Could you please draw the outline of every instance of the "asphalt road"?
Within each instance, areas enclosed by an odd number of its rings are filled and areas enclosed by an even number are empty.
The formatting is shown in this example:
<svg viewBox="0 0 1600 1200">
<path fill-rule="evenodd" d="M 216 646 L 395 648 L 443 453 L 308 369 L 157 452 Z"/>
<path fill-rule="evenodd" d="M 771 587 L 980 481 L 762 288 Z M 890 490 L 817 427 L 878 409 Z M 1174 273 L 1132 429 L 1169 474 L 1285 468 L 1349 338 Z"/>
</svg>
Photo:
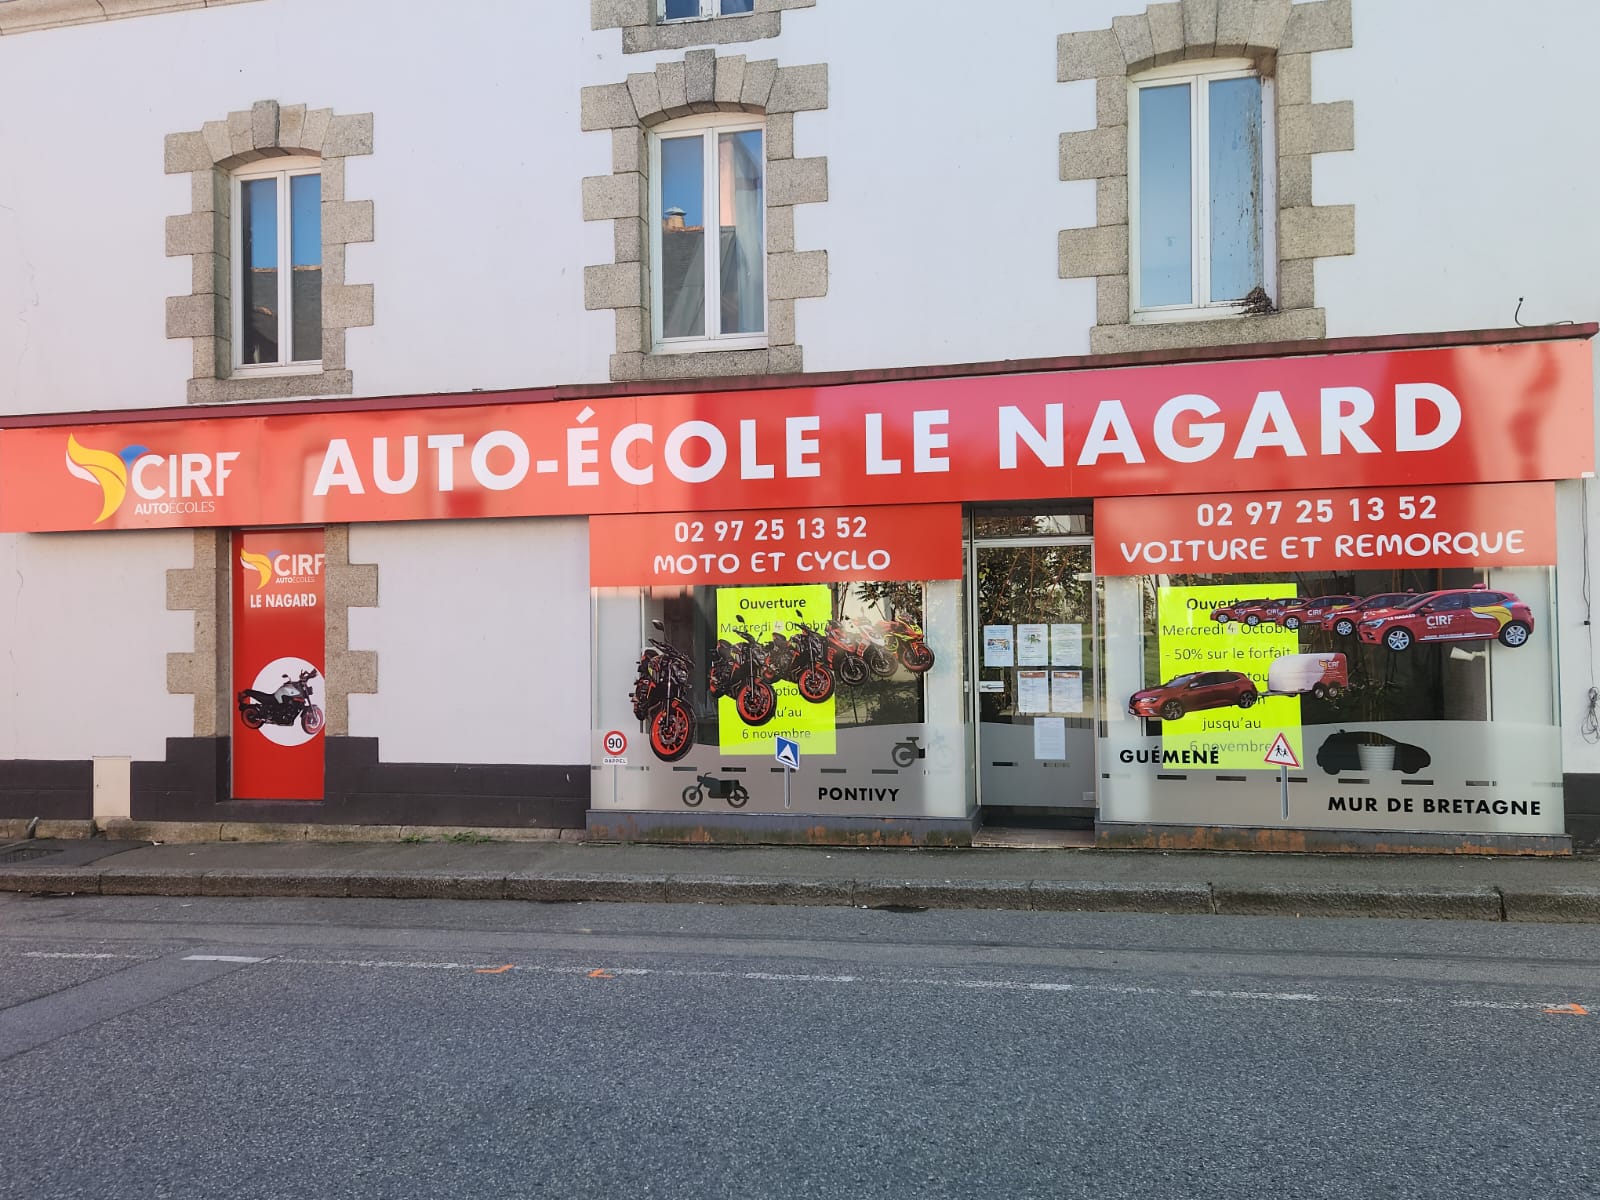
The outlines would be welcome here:
<svg viewBox="0 0 1600 1200">
<path fill-rule="evenodd" d="M 384 901 L 0 898 L 0 1197 L 720 1197 L 1580 1197 L 1600 1195 L 1593 1066 L 1600 1046 L 1600 945 L 1593 927 L 1032 913 Z"/>
</svg>

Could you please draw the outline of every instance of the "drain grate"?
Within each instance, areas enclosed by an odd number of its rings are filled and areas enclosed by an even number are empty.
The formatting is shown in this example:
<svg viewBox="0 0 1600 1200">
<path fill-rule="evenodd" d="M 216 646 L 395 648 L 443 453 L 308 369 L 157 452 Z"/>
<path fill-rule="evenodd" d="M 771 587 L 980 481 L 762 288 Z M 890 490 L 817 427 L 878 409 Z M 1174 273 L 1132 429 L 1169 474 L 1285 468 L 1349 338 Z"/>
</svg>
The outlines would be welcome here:
<svg viewBox="0 0 1600 1200">
<path fill-rule="evenodd" d="M 59 849 L 39 847 L 19 846 L 0 847 L 0 864 L 7 863 L 14 863 L 61 853 Z"/>
</svg>

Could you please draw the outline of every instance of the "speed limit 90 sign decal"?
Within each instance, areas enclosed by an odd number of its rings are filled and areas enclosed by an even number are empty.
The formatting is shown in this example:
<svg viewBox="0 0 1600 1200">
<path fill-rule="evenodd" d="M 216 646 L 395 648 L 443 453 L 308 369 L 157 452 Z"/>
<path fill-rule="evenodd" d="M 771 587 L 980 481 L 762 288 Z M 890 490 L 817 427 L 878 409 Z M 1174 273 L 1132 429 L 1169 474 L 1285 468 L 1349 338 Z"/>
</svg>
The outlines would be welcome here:
<svg viewBox="0 0 1600 1200">
<path fill-rule="evenodd" d="M 604 757 L 603 762 L 608 765 L 626 765 L 625 753 L 627 748 L 627 737 L 621 730 L 610 730 L 604 736 L 603 741 Z"/>
</svg>

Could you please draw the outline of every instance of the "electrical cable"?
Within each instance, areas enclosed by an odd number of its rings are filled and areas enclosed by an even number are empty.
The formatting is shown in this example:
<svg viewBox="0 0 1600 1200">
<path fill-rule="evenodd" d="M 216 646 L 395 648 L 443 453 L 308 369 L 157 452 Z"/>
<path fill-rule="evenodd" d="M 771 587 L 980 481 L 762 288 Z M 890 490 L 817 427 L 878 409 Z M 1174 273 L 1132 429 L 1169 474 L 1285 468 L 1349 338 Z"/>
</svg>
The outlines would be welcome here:
<svg viewBox="0 0 1600 1200">
<path fill-rule="evenodd" d="M 1582 544 L 1581 594 L 1584 605 L 1584 623 L 1588 646 L 1587 655 L 1591 684 L 1587 692 L 1585 709 L 1580 722 L 1580 734 L 1587 743 L 1594 744 L 1600 741 L 1600 689 L 1596 688 L 1589 527 L 1589 478 L 1581 480 L 1580 500 Z"/>
</svg>

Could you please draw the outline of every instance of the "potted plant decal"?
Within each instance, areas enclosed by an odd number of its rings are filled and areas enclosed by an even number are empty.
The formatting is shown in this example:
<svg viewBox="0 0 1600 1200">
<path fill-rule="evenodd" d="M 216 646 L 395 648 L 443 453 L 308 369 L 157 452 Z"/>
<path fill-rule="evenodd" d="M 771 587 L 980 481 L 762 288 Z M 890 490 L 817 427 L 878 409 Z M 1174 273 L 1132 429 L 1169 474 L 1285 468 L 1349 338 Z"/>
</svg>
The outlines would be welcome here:
<svg viewBox="0 0 1600 1200">
<path fill-rule="evenodd" d="M 1360 731 L 1357 736 L 1356 747 L 1361 770 L 1366 773 L 1394 770 L 1397 744 L 1393 739 L 1375 729 Z M 1392 681 L 1367 678 L 1354 688 L 1362 720 L 1370 724 L 1380 723 L 1388 718 L 1388 694 L 1396 687 Z"/>
</svg>

